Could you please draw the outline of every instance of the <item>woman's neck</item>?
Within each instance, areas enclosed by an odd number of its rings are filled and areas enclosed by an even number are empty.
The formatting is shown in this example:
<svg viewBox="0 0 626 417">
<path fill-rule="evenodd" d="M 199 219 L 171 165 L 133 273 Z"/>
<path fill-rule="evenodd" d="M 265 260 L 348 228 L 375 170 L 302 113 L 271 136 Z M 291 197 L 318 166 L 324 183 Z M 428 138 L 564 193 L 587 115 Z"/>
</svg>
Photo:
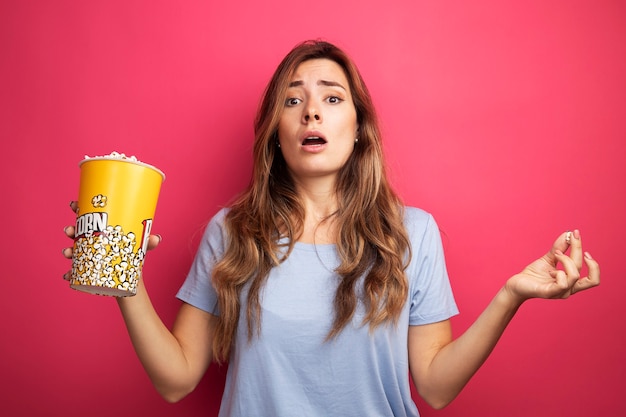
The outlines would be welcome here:
<svg viewBox="0 0 626 417">
<path fill-rule="evenodd" d="M 336 242 L 336 214 L 338 208 L 334 183 L 321 180 L 318 181 L 310 180 L 305 183 L 300 182 L 296 184 L 299 196 L 304 208 L 305 215 L 302 234 L 297 240 L 306 243 L 327 244 Z"/>
</svg>

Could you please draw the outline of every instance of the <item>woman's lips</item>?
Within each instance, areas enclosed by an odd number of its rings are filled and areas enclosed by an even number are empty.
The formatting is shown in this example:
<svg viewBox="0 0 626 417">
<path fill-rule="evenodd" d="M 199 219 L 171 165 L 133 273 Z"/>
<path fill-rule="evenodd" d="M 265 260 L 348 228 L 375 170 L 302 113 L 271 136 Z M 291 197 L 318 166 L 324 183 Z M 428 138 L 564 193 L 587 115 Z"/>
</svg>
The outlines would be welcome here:
<svg viewBox="0 0 626 417">
<path fill-rule="evenodd" d="M 316 145 L 321 145 L 326 143 L 326 140 L 320 137 L 316 136 L 312 136 L 304 139 L 302 143 L 303 146 Z"/>
<path fill-rule="evenodd" d="M 303 139 L 301 149 L 307 152 L 312 153 L 318 153 L 322 151 L 326 148 L 327 144 L 326 140 L 320 137 L 314 136 Z"/>
<path fill-rule="evenodd" d="M 310 130 L 303 133 L 301 137 L 301 145 L 318 144 L 323 144 L 327 142 L 324 135 L 320 131 L 314 130 Z"/>
<path fill-rule="evenodd" d="M 321 132 L 314 130 L 305 132 L 302 136 L 301 141 L 301 147 L 304 151 L 312 153 L 316 153 L 320 152 L 325 149 L 327 144 L 327 140 Z"/>
</svg>

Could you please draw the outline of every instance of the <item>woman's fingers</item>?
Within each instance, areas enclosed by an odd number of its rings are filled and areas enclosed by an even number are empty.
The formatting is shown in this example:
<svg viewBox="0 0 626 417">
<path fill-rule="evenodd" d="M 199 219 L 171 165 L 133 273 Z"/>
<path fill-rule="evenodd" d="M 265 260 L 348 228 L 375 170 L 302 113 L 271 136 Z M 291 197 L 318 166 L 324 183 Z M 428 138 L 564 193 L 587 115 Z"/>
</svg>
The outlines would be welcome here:
<svg viewBox="0 0 626 417">
<path fill-rule="evenodd" d="M 156 234 L 149 236 L 148 245 L 148 250 L 152 250 L 158 246 L 162 239 L 161 235 Z M 64 228 L 64 232 L 68 238 L 74 239 L 75 235 L 75 226 L 67 226 Z M 71 258 L 71 253 L 70 251 L 68 257 L 66 251 L 71 250 L 71 248 L 63 248 L 63 253 L 66 257 Z"/>
<path fill-rule="evenodd" d="M 550 274 L 555 281 L 555 285 L 550 288 L 550 292 L 546 298 L 562 298 L 564 293 L 566 294 L 570 292 L 570 287 L 567 275 L 565 271 L 561 270 L 553 270 Z"/>
<path fill-rule="evenodd" d="M 548 259 L 554 263 L 556 256 L 555 257 L 557 251 L 564 253 L 569 249 L 570 256 L 574 261 L 578 268 L 578 269 L 582 268 L 583 260 L 582 244 L 580 232 L 577 228 L 573 231 L 567 231 L 563 233 L 557 238 L 548 254 Z"/>
<path fill-rule="evenodd" d="M 566 276 L 567 288 L 567 292 L 566 296 L 594 287 L 600 284 L 600 272 L 599 265 L 591 256 L 588 252 L 583 252 L 581 238 L 579 230 L 574 230 L 574 232 L 566 232 L 564 238 L 565 243 L 570 249 L 569 256 L 558 248 L 563 246 L 561 240 L 562 235 L 555 243 L 553 250 L 555 260 L 563 265 L 563 274 L 553 275 L 560 287 L 565 283 L 563 279 Z M 581 270 L 583 266 L 583 261 L 587 265 L 588 273 L 587 277 L 581 278 Z"/>
<path fill-rule="evenodd" d="M 148 250 L 156 248 L 163 238 L 159 234 L 155 235 L 149 235 Z M 75 226 L 68 226 L 64 228 L 65 234 L 70 238 L 74 239 L 75 235 Z M 77 214 L 78 208 L 78 202 L 74 200 L 69 203 L 71 209 Z M 65 254 L 65 249 L 64 250 L 64 256 Z M 71 253 L 70 256 L 71 258 Z"/>
<path fill-rule="evenodd" d="M 66 226 L 64 229 L 65 234 L 70 238 L 74 239 L 75 235 L 75 227 L 70 225 L 71 226 Z"/>
<path fill-rule="evenodd" d="M 566 289 L 571 289 L 576 283 L 580 278 L 580 268 L 578 268 L 574 260 L 559 250 L 557 250 L 555 254 L 556 258 L 563 266 L 563 270 L 567 278 L 566 285 Z"/>
<path fill-rule="evenodd" d="M 570 246 L 572 239 L 573 233 L 570 231 L 566 231 L 561 234 L 555 241 L 552 247 L 548 253 L 548 257 L 554 260 L 556 252 L 559 251 L 565 253 Z"/>
<path fill-rule="evenodd" d="M 154 249 L 158 246 L 162 239 L 160 235 L 150 235 L 148 239 L 148 250 Z M 71 239 L 75 238 L 76 229 L 74 225 L 69 225 L 64 228 L 64 232 L 67 237 Z M 72 259 L 73 253 L 73 247 L 67 247 L 62 250 L 62 256 L 68 259 Z M 77 201 L 70 201 L 70 207 L 74 213 L 78 213 L 78 205 Z M 71 275 L 71 271 L 67 271 L 63 276 L 63 280 L 70 280 Z"/>
<path fill-rule="evenodd" d="M 510 290 L 517 297 L 522 300 L 530 298 L 567 298 L 577 292 L 599 285 L 600 281 L 600 271 L 598 263 L 587 252 L 583 252 L 579 230 L 572 232 L 565 232 L 558 237 L 548 253 L 528 266 L 520 273 L 511 278 L 507 283 Z M 583 261 L 587 265 L 588 276 L 581 278 L 581 271 L 583 267 Z M 569 256 L 565 252 L 569 250 Z"/>
<path fill-rule="evenodd" d="M 68 259 L 71 259 L 73 254 L 73 248 L 69 247 L 65 248 L 62 251 L 63 256 Z"/>
<path fill-rule="evenodd" d="M 71 225 L 64 228 L 64 232 L 69 239 L 74 239 L 75 235 L 75 226 Z M 63 256 L 68 259 L 72 259 L 73 253 L 73 247 L 67 247 L 62 250 Z M 74 213 L 78 213 L 78 202 L 74 200 L 69 203 L 71 209 Z M 71 271 L 67 271 L 63 276 L 63 280 L 69 281 L 71 276 Z"/>
<path fill-rule="evenodd" d="M 152 250 L 152 249 L 156 248 L 161 241 L 162 239 L 161 235 L 155 234 L 157 235 L 150 235 L 148 239 L 148 250 Z"/>
<path fill-rule="evenodd" d="M 578 280 L 572 289 L 572 293 L 574 293 L 588 289 L 600 285 L 600 270 L 598 262 L 594 260 L 588 252 L 585 252 L 584 256 L 584 260 L 587 266 L 588 270 L 588 276 Z"/>
<path fill-rule="evenodd" d="M 576 266 L 579 270 L 583 267 L 583 257 L 582 244 L 580 231 L 577 229 L 570 233 L 569 243 L 570 251 L 570 257 L 574 262 Z"/>
<path fill-rule="evenodd" d="M 75 227 L 73 226 L 67 226 L 64 228 L 64 232 L 68 238 L 73 239 L 74 239 L 75 233 Z M 62 252 L 63 256 L 68 259 L 72 258 L 73 251 L 73 247 L 67 247 L 62 250 Z"/>
</svg>

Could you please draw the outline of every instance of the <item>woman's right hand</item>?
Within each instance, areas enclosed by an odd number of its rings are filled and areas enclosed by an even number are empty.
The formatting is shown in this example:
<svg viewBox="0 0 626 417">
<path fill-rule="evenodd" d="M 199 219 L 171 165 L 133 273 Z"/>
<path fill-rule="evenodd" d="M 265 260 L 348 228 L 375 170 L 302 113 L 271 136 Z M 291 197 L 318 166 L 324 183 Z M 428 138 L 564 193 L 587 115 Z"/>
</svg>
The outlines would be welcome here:
<svg viewBox="0 0 626 417">
<path fill-rule="evenodd" d="M 161 236 L 157 234 L 158 235 L 150 235 L 148 239 L 148 250 L 156 248 L 162 239 Z M 73 242 L 75 235 L 75 226 L 69 225 L 64 228 L 64 232 L 68 238 L 70 238 Z M 72 259 L 73 253 L 73 243 L 72 246 L 64 248 L 62 251 L 63 256 L 68 259 Z M 78 201 L 71 201 L 70 207 L 74 213 L 77 213 L 78 207 Z M 69 280 L 71 276 L 71 269 L 63 275 L 64 280 Z"/>
</svg>

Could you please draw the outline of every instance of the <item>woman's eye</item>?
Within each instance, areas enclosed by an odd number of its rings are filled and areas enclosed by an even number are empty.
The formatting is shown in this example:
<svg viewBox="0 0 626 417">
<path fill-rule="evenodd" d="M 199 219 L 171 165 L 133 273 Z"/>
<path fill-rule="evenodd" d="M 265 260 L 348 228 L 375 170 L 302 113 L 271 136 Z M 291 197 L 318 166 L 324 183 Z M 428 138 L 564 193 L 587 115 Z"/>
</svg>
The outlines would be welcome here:
<svg viewBox="0 0 626 417">
<path fill-rule="evenodd" d="M 342 99 L 336 96 L 330 96 L 332 97 L 328 97 L 327 101 L 332 104 L 336 104 L 341 102 L 342 100 Z"/>
<path fill-rule="evenodd" d="M 296 98 L 288 98 L 286 101 L 286 106 L 294 106 L 300 103 L 301 101 L 300 99 Z"/>
</svg>

